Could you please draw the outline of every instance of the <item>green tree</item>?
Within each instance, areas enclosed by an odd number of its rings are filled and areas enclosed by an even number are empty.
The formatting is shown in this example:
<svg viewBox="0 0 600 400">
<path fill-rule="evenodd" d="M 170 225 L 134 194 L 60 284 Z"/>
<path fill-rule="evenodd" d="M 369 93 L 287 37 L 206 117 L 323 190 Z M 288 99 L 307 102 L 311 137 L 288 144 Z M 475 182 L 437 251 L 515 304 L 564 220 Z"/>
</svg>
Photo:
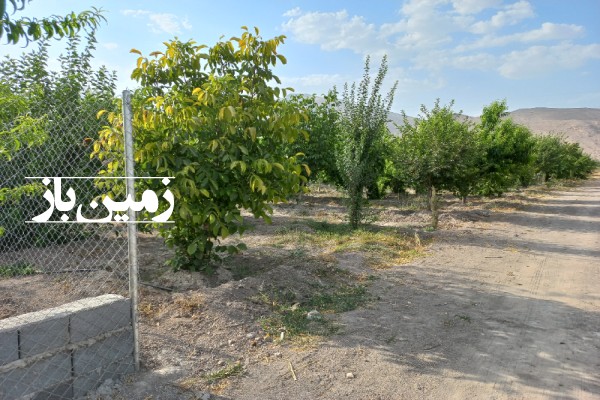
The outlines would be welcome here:
<svg viewBox="0 0 600 400">
<path fill-rule="evenodd" d="M 100 168 L 100 163 L 89 158 L 91 141 L 96 138 L 103 124 L 95 118 L 98 110 L 112 107 L 117 76 L 103 67 L 96 70 L 91 66 L 95 42 L 94 35 L 90 34 L 83 46 L 78 36 L 68 39 L 66 52 L 59 58 L 60 66 L 57 72 L 49 68 L 48 43 L 41 42 L 38 48 L 17 58 L 6 58 L 0 62 L 0 224 L 7 229 L 0 241 L 0 248 L 21 243 L 25 247 L 31 244 L 49 244 L 55 240 L 64 240 L 68 232 L 76 233 L 77 227 L 64 228 L 50 224 L 25 226 L 23 222 L 47 209 L 47 203 L 41 197 L 32 195 L 44 190 L 38 182 L 24 181 L 24 176 L 94 176 Z M 87 182 L 88 186 L 79 190 L 78 197 L 80 201 L 98 194 L 92 182 Z"/>
<path fill-rule="evenodd" d="M 399 195 L 406 190 L 406 185 L 399 166 L 396 162 L 396 158 L 399 151 L 399 138 L 390 133 L 387 129 L 384 134 L 380 151 L 378 166 L 381 169 L 377 171 L 378 178 L 368 190 L 368 198 L 382 198 L 388 190 Z"/>
<path fill-rule="evenodd" d="M 0 40 L 6 35 L 7 43 L 17 44 L 20 40 L 25 40 L 27 44 L 31 41 L 54 38 L 73 37 L 83 29 L 92 32 L 98 27 L 100 23 L 106 20 L 101 9 L 93 8 L 77 14 L 73 12 L 64 16 L 58 16 L 54 15 L 46 18 L 39 19 L 35 18 L 23 17 L 16 19 L 11 19 L 11 15 L 24 10 L 26 3 L 30 3 L 32 0 L 0 0 Z M 10 11 L 10 6 L 12 6 L 12 14 Z M 7 8 L 7 3 L 11 4 Z"/>
<path fill-rule="evenodd" d="M 438 192 L 443 189 L 458 193 L 462 196 L 466 196 L 469 190 L 464 181 L 474 178 L 476 165 L 480 152 L 473 133 L 468 123 L 452 112 L 453 102 L 446 106 L 440 106 L 438 98 L 430 111 L 422 104 L 420 114 L 412 125 L 404 113 L 404 124 L 398 127 L 401 133 L 396 162 L 407 184 L 419 192 L 428 191 L 430 209 L 432 213 L 432 227 L 437 229 L 438 219 Z"/>
<path fill-rule="evenodd" d="M 296 140 L 302 133 L 300 124 L 305 118 L 294 105 L 282 100 L 290 89 L 277 86 L 280 81 L 271 69 L 279 62 L 285 64 L 286 58 L 278 52 L 278 46 L 284 42 L 284 35 L 263 41 L 256 27 L 254 34 L 244 26 L 242 35 L 216 44 L 210 48 L 191 42 L 174 41 L 165 43 L 165 50 L 151 53 L 149 58 L 141 56 L 132 75 L 142 86 L 134 97 L 135 159 L 139 174 L 153 176 L 175 176 L 169 187 L 175 198 L 173 224 L 158 227 L 167 244 L 176 248 L 176 256 L 171 263 L 176 268 L 203 269 L 208 267 L 207 260 L 222 251 L 234 252 L 244 246 L 222 246 L 219 239 L 245 231 L 242 209 L 248 210 L 256 217 L 270 221 L 271 203 L 283 201 L 301 190 L 306 178 L 296 155 L 285 153 L 283 145 Z M 121 153 L 123 138 L 120 115 L 108 113 L 108 123 L 95 147 L 95 155 L 109 162 L 106 174 L 118 173 L 122 168 L 113 156 L 113 152 Z M 154 187 L 149 183 L 140 189 L 150 187 L 160 193 L 166 188 Z"/>
<path fill-rule="evenodd" d="M 337 143 L 339 139 L 338 123 L 339 119 L 339 102 L 337 92 L 335 88 L 325 95 L 322 101 L 318 100 L 315 95 L 309 97 L 300 95 L 292 96 L 288 101 L 295 107 L 302 111 L 307 118 L 299 125 L 308 135 L 300 136 L 297 141 L 287 144 L 287 152 L 291 154 L 304 153 L 303 161 L 309 166 L 311 173 L 308 179 L 313 180 L 317 179 L 336 184 L 341 184 L 341 181 L 334 156 Z"/>
<path fill-rule="evenodd" d="M 488 106 L 484 107 L 479 126 L 479 139 L 485 150 L 485 155 L 480 168 L 480 179 L 477 190 L 479 194 L 488 196 L 493 195 L 500 195 L 510 188 L 528 184 L 532 176 L 532 154 L 534 143 L 534 138 L 527 127 L 515 123 L 509 118 L 502 119 L 507 113 L 508 108 L 505 100 L 494 102 Z"/>
<path fill-rule="evenodd" d="M 537 173 L 541 174 L 543 182 L 554 179 L 569 179 L 577 178 L 584 179 L 588 177 L 598 165 L 589 155 L 585 154 L 577 143 L 567 143 L 563 135 L 545 135 L 536 138 L 533 156 L 533 163 Z"/>
<path fill-rule="evenodd" d="M 24 56 L 19 62 L 13 59 L 7 59 L 2 62 L 2 78 L 9 78 L 0 82 L 1 103 L 3 111 L 0 116 L 0 171 L 7 172 L 6 166 L 1 164 L 11 161 L 15 153 L 23 154 L 22 148 L 41 144 L 48 137 L 41 128 L 43 123 L 48 120 L 43 114 L 27 111 L 31 105 L 48 91 L 48 79 L 35 79 L 45 74 L 42 58 L 33 56 L 28 57 Z M 25 8 L 26 0 L 0 0 L 0 40 L 5 36 L 8 44 L 16 44 L 21 40 L 26 40 L 26 45 L 35 40 L 67 37 L 74 38 L 83 29 L 92 35 L 101 22 L 105 21 L 103 10 L 94 8 L 77 14 L 71 13 L 65 16 L 53 16 L 41 19 L 24 17 L 11 20 L 11 16 Z M 10 209 L 5 211 L 0 219 L 0 237 L 7 233 L 2 223 L 21 221 L 18 204 L 25 195 L 30 195 L 40 190 L 35 184 L 21 184 L 16 186 L 2 178 L 0 182 L 0 206 L 8 203 L 12 205 Z M 28 88 L 26 93 L 15 91 L 15 81 L 18 76 L 32 77 L 38 86 Z M 30 70 L 17 68 L 26 66 L 27 61 L 33 63 L 27 66 Z M 24 85 L 18 85 L 21 90 Z M 28 78 L 23 81 L 27 84 Z M 10 3 L 11 8 L 6 6 Z"/>
<path fill-rule="evenodd" d="M 339 172 L 349 197 L 349 221 L 352 228 L 357 229 L 364 217 L 364 207 L 366 203 L 364 196 L 365 189 L 372 188 L 385 165 L 382 161 L 381 154 L 383 139 L 387 129 L 386 124 L 397 85 L 397 81 L 384 98 L 381 93 L 383 82 L 388 70 L 387 63 L 387 57 L 382 58 L 381 66 L 371 88 L 369 57 L 366 58 L 363 78 L 359 85 L 353 84 L 349 87 L 345 84 L 342 99 L 342 108 L 339 125 L 340 133 L 340 139 L 336 157 Z"/>
</svg>

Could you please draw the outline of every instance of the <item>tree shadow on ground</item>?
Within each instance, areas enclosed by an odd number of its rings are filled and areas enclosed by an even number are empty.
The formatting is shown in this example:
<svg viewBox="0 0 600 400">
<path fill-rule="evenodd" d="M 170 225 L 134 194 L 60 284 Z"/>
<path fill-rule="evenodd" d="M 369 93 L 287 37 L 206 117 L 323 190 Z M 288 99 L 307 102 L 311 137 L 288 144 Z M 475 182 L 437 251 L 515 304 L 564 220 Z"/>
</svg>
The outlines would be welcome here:
<svg viewBox="0 0 600 400">
<path fill-rule="evenodd" d="M 534 293 L 527 295 L 517 295 L 486 286 L 466 273 L 448 272 L 442 266 L 429 268 L 405 268 L 388 274 L 372 289 L 386 293 L 372 308 L 357 310 L 344 315 L 345 334 L 331 341 L 331 345 L 338 348 L 364 348 L 383 354 L 384 361 L 405 372 L 436 377 L 452 378 L 445 390 L 452 394 L 453 382 L 471 384 L 484 383 L 491 391 L 480 395 L 504 393 L 508 397 L 520 395 L 519 390 L 525 388 L 531 393 L 543 394 L 547 398 L 575 399 L 573 393 L 579 391 L 589 394 L 600 393 L 600 379 L 596 373 L 600 368 L 600 347 L 597 334 L 600 330 L 600 313 L 573 307 L 561 302 L 536 298 Z M 395 367 L 388 367 L 388 374 L 396 372 Z"/>
</svg>

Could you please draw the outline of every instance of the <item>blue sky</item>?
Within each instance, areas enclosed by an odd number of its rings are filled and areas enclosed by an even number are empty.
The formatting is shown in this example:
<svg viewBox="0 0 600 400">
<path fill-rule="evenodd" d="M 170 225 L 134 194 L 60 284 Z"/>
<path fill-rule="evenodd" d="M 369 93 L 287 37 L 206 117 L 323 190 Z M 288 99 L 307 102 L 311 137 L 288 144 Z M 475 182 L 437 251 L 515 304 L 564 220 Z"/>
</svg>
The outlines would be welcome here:
<svg viewBox="0 0 600 400">
<path fill-rule="evenodd" d="M 371 55 L 376 67 L 383 53 L 389 56 L 388 83 L 399 82 L 393 109 L 416 115 L 421 104 L 431 106 L 437 97 L 444 103 L 455 100 L 455 109 L 470 115 L 479 115 L 483 106 L 497 99 L 506 98 L 511 110 L 532 107 L 600 107 L 600 0 L 488 0 L 324 1 L 264 0 L 232 2 L 199 1 L 33 0 L 27 6 L 25 15 L 37 17 L 83 10 L 92 6 L 100 7 L 107 11 L 108 22 L 101 27 L 97 36 L 99 41 L 96 62 L 118 71 L 120 89 L 136 87 L 128 78 L 138 56 L 129 53 L 130 48 L 137 48 L 145 54 L 163 47 L 162 43 L 176 36 L 183 40 L 191 39 L 207 45 L 214 44 L 222 34 L 227 37 L 238 35 L 242 25 L 259 27 L 264 38 L 284 34 L 288 38 L 280 50 L 289 63 L 276 71 L 285 84 L 300 93 L 323 93 L 333 86 L 360 80 L 365 56 Z M 19 54 L 23 48 L 1 44 L 1 54 Z M 58 53 L 62 46 L 57 42 L 52 44 Z"/>
</svg>

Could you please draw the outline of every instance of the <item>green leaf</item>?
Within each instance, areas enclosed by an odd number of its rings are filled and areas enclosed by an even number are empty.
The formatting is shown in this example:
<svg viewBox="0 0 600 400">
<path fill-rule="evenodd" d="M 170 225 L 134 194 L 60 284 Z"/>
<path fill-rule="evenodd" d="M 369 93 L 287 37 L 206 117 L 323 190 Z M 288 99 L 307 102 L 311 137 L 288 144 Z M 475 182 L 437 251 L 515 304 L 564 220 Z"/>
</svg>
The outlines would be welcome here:
<svg viewBox="0 0 600 400">
<path fill-rule="evenodd" d="M 196 253 L 197 249 L 197 244 L 198 243 L 194 242 L 190 244 L 189 244 L 187 248 L 187 253 L 190 255 L 192 255 Z"/>
<path fill-rule="evenodd" d="M 270 217 L 264 213 L 269 203 L 287 198 L 300 190 L 305 177 L 299 174 L 301 167 L 296 158 L 288 156 L 303 149 L 290 150 L 286 147 L 302 136 L 302 125 L 307 123 L 300 108 L 285 104 L 274 95 L 283 91 L 276 83 L 270 63 L 286 61 L 277 50 L 283 38 L 264 40 L 254 31 L 243 30 L 239 37 L 221 41 L 208 49 L 193 42 L 169 41 L 159 51 L 149 53 L 155 57 L 144 58 L 132 74 L 142 87 L 133 97 L 138 104 L 134 109 L 134 126 L 136 133 L 136 167 L 146 176 L 176 176 L 169 187 L 176 200 L 172 226 L 158 228 L 168 243 L 176 248 L 179 268 L 197 267 L 199 259 L 210 258 L 216 250 L 238 250 L 246 246 L 232 247 L 218 245 L 219 240 L 231 234 L 244 232 L 243 219 L 239 210 L 245 209 L 268 221 Z M 107 119 L 110 126 L 101 134 L 98 158 L 111 161 L 122 151 L 122 116 L 111 112 Z M 139 182 L 141 191 L 147 183 Z M 207 62 L 200 64 L 200 60 L 208 57 Z M 156 87 L 162 88 L 159 96 Z"/>
</svg>

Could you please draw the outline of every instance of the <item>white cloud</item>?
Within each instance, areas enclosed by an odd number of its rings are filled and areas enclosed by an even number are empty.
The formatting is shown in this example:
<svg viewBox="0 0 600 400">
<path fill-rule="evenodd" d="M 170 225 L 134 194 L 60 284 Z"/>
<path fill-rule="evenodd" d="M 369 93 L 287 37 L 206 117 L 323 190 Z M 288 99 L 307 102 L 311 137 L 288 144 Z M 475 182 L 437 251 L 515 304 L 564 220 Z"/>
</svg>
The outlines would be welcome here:
<svg viewBox="0 0 600 400">
<path fill-rule="evenodd" d="M 448 44 L 453 41 L 452 34 L 458 32 L 463 31 L 472 23 L 472 17 L 463 15 L 458 15 L 440 11 L 439 6 L 446 4 L 446 0 L 412 0 L 404 4 L 401 10 L 404 18 L 399 21 L 393 29 L 384 24 L 382 27 L 382 33 L 399 32 L 400 36 L 396 38 L 396 45 L 405 50 L 421 50 Z"/>
<path fill-rule="evenodd" d="M 297 17 L 301 15 L 302 13 L 300 7 L 296 7 L 287 11 L 282 15 L 285 17 Z"/>
<path fill-rule="evenodd" d="M 121 13 L 126 16 L 131 16 L 136 17 L 145 16 L 150 14 L 150 11 L 146 10 L 138 9 L 127 9 L 125 10 L 121 10 Z"/>
<path fill-rule="evenodd" d="M 187 18 L 182 18 L 174 14 L 168 13 L 155 13 L 147 10 L 139 9 L 128 9 L 120 11 L 124 16 L 131 16 L 135 18 L 147 18 L 149 22 L 148 25 L 153 33 L 167 33 L 171 35 L 182 33 L 183 30 L 190 30 L 192 26 Z"/>
<path fill-rule="evenodd" d="M 283 25 L 283 29 L 291 33 L 296 40 L 309 44 L 318 44 L 323 49 L 329 51 L 348 49 L 360 54 L 383 54 L 383 50 L 395 47 L 407 50 L 421 50 L 452 42 L 451 33 L 463 31 L 472 23 L 472 17 L 461 15 L 450 15 L 439 11 L 436 7 L 443 4 L 448 0 L 411 0 L 403 5 L 401 11 L 404 17 L 396 22 L 383 24 L 379 26 L 367 23 L 362 16 L 350 16 L 346 10 L 334 12 L 303 12 L 298 9 L 294 9 L 291 17 Z"/>
<path fill-rule="evenodd" d="M 113 50 L 118 48 L 119 47 L 118 43 L 110 42 L 105 42 L 107 43 L 102 43 L 101 46 L 109 50 Z"/>
<path fill-rule="evenodd" d="M 518 35 L 519 41 L 526 42 L 530 42 L 546 40 L 568 40 L 577 38 L 582 36 L 584 32 L 584 27 L 572 24 L 558 24 L 545 22 L 540 29 L 529 31 Z"/>
<path fill-rule="evenodd" d="M 181 31 L 181 25 L 179 19 L 176 15 L 167 13 L 162 13 L 160 14 L 152 14 L 149 16 L 150 22 L 148 25 L 154 33 L 159 33 L 163 32 L 171 34 L 180 33 Z"/>
<path fill-rule="evenodd" d="M 529 2 L 525 0 L 523 0 L 510 4 L 506 6 L 502 10 L 497 12 L 490 20 L 476 22 L 472 27 L 472 32 L 480 34 L 488 33 L 506 26 L 513 25 L 525 19 L 535 16 L 533 8 Z"/>
<path fill-rule="evenodd" d="M 365 23 L 364 18 L 359 16 L 354 16 L 350 17 L 346 10 L 335 12 L 311 12 L 300 14 L 298 16 L 290 18 L 283 26 L 285 30 L 289 31 L 301 42 L 309 44 L 319 44 L 322 49 L 332 51 L 332 50 L 349 49 L 362 54 L 365 49 L 373 45 L 376 34 L 374 25 Z"/>
<path fill-rule="evenodd" d="M 309 12 L 296 8 L 285 13 L 287 20 L 281 27 L 294 39 L 303 43 L 317 45 L 327 51 L 350 50 L 362 56 L 369 54 L 377 58 L 384 54 L 388 54 L 390 69 L 402 66 L 408 67 L 412 74 L 418 71 L 425 72 L 429 85 L 444 85 L 444 70 L 448 68 L 463 70 L 480 70 L 494 72 L 511 79 L 559 70 L 576 68 L 597 56 L 599 44 L 578 45 L 573 42 L 585 35 L 583 26 L 566 23 L 543 22 L 537 29 L 523 29 L 527 24 L 521 22 L 536 16 L 530 1 L 520 0 L 504 3 L 500 0 L 408 0 L 403 3 L 398 16 L 380 25 L 371 23 L 360 15 L 351 15 L 345 10 L 333 12 Z M 314 75 L 298 79 L 298 83 L 304 85 L 324 85 L 328 82 L 325 76 Z M 408 84 L 423 85 L 423 79 L 413 82 L 405 80 L 406 76 L 399 76 L 399 80 Z M 505 27 L 510 27 L 511 34 L 499 34 Z M 478 14 L 487 10 L 490 17 L 484 19 Z M 508 50 L 496 49 L 509 45 L 514 46 Z M 545 46 L 535 45 L 544 42 Z"/>
<path fill-rule="evenodd" d="M 600 44 L 579 45 L 570 43 L 562 43 L 554 46 L 533 46 L 524 50 L 516 51 L 512 51 L 503 57 L 503 61 L 498 70 L 502 76 L 512 79 L 519 79 L 536 77 L 561 70 L 574 69 L 580 67 L 589 60 L 594 59 L 600 59 Z"/>
<path fill-rule="evenodd" d="M 488 53 L 478 53 L 467 55 L 454 57 L 449 60 L 448 64 L 455 68 L 459 69 L 470 70 L 488 70 L 494 68 L 497 64 L 497 57 L 494 56 Z"/>
<path fill-rule="evenodd" d="M 294 86 L 300 86 L 301 88 L 310 87 L 322 87 L 329 88 L 334 85 L 341 85 L 350 78 L 339 74 L 311 74 L 306 76 L 298 77 L 283 77 L 281 78 L 284 83 Z"/>
<path fill-rule="evenodd" d="M 530 43 L 544 41 L 557 41 L 572 40 L 583 36 L 585 30 L 582 26 L 571 24 L 558 24 L 546 22 L 538 29 L 502 36 L 486 35 L 472 43 L 456 47 L 458 51 L 465 51 L 474 49 L 496 47 L 505 46 L 514 43 Z"/>
<path fill-rule="evenodd" d="M 460 14 L 476 14 L 481 12 L 489 8 L 496 7 L 501 3 L 501 0 L 452 0 L 452 4 L 455 11 Z"/>
</svg>

